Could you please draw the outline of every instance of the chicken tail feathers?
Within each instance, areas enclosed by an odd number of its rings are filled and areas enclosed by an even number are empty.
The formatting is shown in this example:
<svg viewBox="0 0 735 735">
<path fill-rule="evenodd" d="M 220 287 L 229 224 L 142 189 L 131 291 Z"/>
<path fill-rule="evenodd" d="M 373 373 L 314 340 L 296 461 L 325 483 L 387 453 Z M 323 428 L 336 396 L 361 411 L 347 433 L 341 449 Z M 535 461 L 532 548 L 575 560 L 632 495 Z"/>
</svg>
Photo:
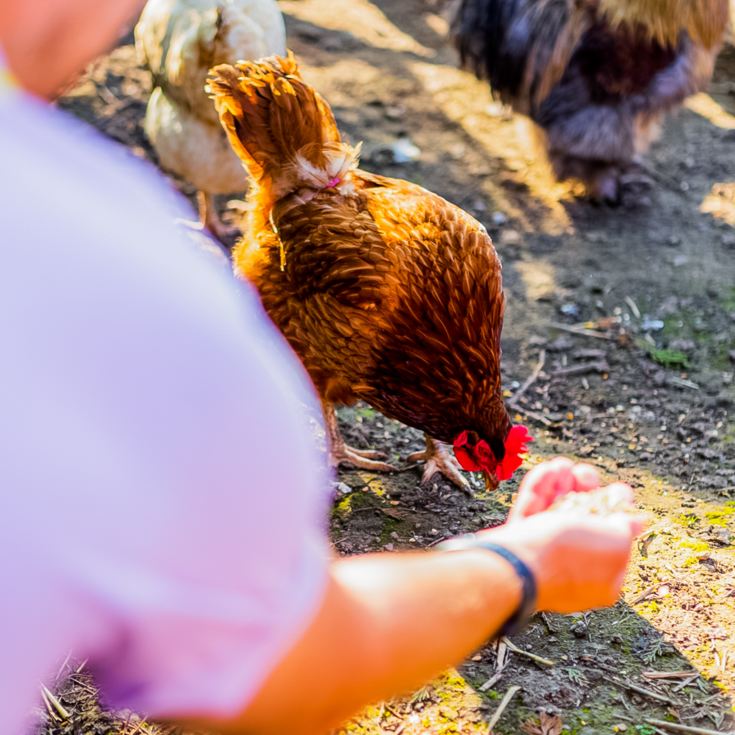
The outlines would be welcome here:
<svg viewBox="0 0 735 735">
<path fill-rule="evenodd" d="M 277 197 L 305 187 L 321 189 L 332 186 L 349 170 L 357 166 L 358 149 L 343 143 L 330 106 L 315 90 L 303 81 L 294 55 L 290 51 L 286 57 L 273 56 L 251 62 L 240 62 L 235 65 L 224 64 L 214 67 L 210 72 L 208 88 L 230 143 L 252 177 L 261 184 L 269 185 Z"/>
<path fill-rule="evenodd" d="M 577 42 L 591 22 L 586 3 L 573 0 L 461 0 L 452 22 L 452 36 L 463 66 L 482 78 L 489 80 L 492 90 L 504 102 L 513 106 L 517 111 L 529 114 L 542 102 L 562 76 Z"/>
</svg>

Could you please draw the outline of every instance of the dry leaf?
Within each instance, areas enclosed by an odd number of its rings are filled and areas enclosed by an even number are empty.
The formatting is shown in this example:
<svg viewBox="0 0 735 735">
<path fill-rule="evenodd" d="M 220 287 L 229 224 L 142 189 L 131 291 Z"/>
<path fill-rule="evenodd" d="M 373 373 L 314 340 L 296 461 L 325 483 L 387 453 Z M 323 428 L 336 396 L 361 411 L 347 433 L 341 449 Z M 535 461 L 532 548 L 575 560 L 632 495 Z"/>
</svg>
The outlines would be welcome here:
<svg viewBox="0 0 735 735">
<path fill-rule="evenodd" d="M 537 723 L 535 718 L 524 723 L 521 728 L 526 735 L 560 735 L 563 722 L 560 716 L 541 712 Z"/>
</svg>

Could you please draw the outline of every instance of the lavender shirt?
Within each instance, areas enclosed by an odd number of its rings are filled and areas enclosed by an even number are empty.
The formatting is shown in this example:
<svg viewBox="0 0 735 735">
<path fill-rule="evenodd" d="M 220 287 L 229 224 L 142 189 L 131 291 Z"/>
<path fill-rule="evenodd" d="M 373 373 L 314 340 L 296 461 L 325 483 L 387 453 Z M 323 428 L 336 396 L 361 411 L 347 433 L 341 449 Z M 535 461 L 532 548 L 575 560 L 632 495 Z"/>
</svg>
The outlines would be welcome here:
<svg viewBox="0 0 735 735">
<path fill-rule="evenodd" d="M 308 379 L 248 288 L 238 284 L 176 231 L 174 198 L 141 163 L 88 128 L 6 86 L 0 89 L 0 586 L 0 703 L 5 733 L 20 735 L 36 702 L 39 684 L 70 653 L 91 663 L 107 701 L 151 716 L 226 715 L 242 710 L 284 652 L 309 622 L 323 596 L 327 558 L 325 526 L 328 475 L 303 404 L 319 414 Z"/>
</svg>

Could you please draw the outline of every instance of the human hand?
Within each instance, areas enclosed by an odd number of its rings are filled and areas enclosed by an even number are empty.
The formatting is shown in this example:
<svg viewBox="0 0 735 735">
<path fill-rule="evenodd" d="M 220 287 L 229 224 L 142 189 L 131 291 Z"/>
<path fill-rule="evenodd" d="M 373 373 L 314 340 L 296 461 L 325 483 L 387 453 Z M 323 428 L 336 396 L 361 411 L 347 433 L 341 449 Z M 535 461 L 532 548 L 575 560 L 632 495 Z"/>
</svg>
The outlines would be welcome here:
<svg viewBox="0 0 735 735">
<path fill-rule="evenodd" d="M 538 465 L 528 472 L 521 483 L 517 497 L 507 520 L 511 522 L 548 510 L 562 495 L 574 492 L 587 492 L 597 489 L 600 485 L 600 478 L 596 469 L 588 464 L 582 463 L 576 464 L 566 457 L 559 457 Z"/>
<path fill-rule="evenodd" d="M 607 515 L 592 515 L 583 504 L 576 508 L 543 511 L 527 516 L 521 516 L 503 526 L 477 534 L 486 540 L 503 546 L 513 552 L 527 564 L 533 573 L 537 583 L 537 609 L 566 613 L 611 605 L 619 598 L 634 538 L 642 532 L 646 524 L 645 516 L 628 512 L 613 512 Z M 619 501 L 632 502 L 632 489 L 619 483 L 604 489 Z"/>
</svg>

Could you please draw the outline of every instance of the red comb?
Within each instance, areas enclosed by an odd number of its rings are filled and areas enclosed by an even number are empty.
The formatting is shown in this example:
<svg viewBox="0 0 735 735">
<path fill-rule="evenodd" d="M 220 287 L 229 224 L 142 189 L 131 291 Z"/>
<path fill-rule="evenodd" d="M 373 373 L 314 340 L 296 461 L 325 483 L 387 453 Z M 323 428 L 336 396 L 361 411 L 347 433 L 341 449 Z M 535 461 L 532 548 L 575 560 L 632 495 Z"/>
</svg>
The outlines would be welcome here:
<svg viewBox="0 0 735 735">
<path fill-rule="evenodd" d="M 498 465 L 496 469 L 496 473 L 498 480 L 503 481 L 509 479 L 522 463 L 522 456 L 528 452 L 528 443 L 534 441 L 530 435 L 526 427 L 522 425 L 514 425 L 511 428 L 505 441 L 505 457 Z"/>
</svg>

